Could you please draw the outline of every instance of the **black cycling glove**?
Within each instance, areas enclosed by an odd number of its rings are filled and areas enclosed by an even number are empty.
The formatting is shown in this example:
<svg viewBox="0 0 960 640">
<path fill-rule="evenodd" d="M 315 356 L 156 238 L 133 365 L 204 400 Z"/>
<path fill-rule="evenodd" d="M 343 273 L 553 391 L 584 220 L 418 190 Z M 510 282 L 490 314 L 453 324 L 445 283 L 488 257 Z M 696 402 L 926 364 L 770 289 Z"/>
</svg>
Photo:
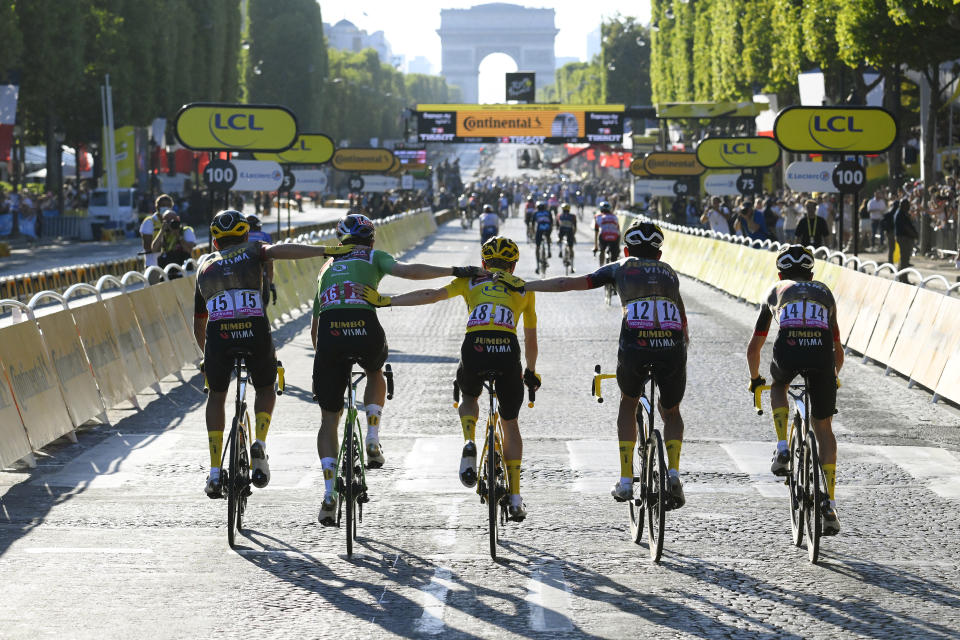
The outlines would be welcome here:
<svg viewBox="0 0 960 640">
<path fill-rule="evenodd" d="M 524 372 L 523 377 L 524 384 L 531 389 L 536 390 L 540 388 L 541 384 L 541 378 L 539 375 L 527 368 Z"/>
<path fill-rule="evenodd" d="M 766 380 L 761 376 L 755 377 L 757 378 L 752 378 L 749 387 L 749 392 L 754 393 L 757 388 L 766 385 Z"/>
</svg>

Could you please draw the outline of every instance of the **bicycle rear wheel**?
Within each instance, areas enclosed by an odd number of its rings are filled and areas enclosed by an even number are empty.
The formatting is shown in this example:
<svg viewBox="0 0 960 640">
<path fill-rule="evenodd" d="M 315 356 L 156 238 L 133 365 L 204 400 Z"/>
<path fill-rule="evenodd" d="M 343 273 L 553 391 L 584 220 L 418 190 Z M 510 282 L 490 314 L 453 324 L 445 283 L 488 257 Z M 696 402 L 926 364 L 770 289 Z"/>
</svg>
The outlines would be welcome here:
<svg viewBox="0 0 960 640">
<path fill-rule="evenodd" d="M 802 545 L 804 528 L 804 517 L 803 513 L 804 503 L 802 479 L 803 457 L 802 422 L 798 414 L 795 414 L 790 443 L 790 459 L 788 471 L 788 480 L 791 514 L 791 530 L 793 544 L 798 547 Z"/>
<path fill-rule="evenodd" d="M 820 505 L 824 498 L 820 481 L 820 466 L 816 440 L 812 432 L 807 435 L 804 447 L 804 460 L 803 464 L 805 501 L 804 506 L 804 515 L 807 539 L 806 543 L 809 561 L 814 564 L 818 561 L 820 541 L 822 530 L 822 516 Z"/>
<path fill-rule="evenodd" d="M 633 481 L 635 487 L 634 498 L 629 503 L 631 530 L 631 535 L 635 544 L 640 544 L 643 537 L 646 501 L 645 496 L 646 449 L 641 441 L 638 446 L 633 463 Z M 643 430 L 641 426 L 639 432 L 642 437 Z M 638 493 L 636 487 L 641 487 Z"/>
<path fill-rule="evenodd" d="M 345 485 L 343 498 L 346 504 L 346 542 L 348 558 L 352 558 L 356 521 L 356 506 L 354 489 L 355 445 L 354 428 L 352 424 L 348 426 L 348 432 L 344 434 L 347 439 L 347 445 L 343 460 Z"/>
<path fill-rule="evenodd" d="M 495 435 L 494 425 L 489 425 L 487 431 L 487 458 L 485 462 L 486 471 L 487 495 L 489 527 L 489 546 L 492 559 L 497 561 L 498 529 L 498 513 L 499 503 Z"/>
<path fill-rule="evenodd" d="M 648 533 L 649 554 L 652 560 L 658 563 L 661 558 L 663 550 L 667 493 L 666 481 L 667 469 L 662 438 L 658 430 L 653 429 L 647 446 L 646 493 L 646 502 L 649 528 Z"/>
<path fill-rule="evenodd" d="M 239 447 L 237 442 L 239 431 L 236 418 L 234 416 L 229 438 L 229 460 L 225 478 L 222 483 L 227 492 L 227 526 L 228 544 L 232 549 L 235 545 L 235 537 L 236 529 L 239 528 L 238 507 L 240 496 L 238 477 L 239 471 Z"/>
</svg>

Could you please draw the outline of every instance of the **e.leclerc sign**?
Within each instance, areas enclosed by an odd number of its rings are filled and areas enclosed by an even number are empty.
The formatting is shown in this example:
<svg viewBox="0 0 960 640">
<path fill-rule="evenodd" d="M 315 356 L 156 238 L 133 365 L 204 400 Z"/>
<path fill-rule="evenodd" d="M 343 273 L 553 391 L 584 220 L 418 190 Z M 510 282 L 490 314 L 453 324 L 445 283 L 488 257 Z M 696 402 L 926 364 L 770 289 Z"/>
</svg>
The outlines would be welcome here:
<svg viewBox="0 0 960 640">
<path fill-rule="evenodd" d="M 192 150 L 205 151 L 236 150 L 274 152 L 284 151 L 292 146 L 297 137 L 297 123 L 294 114 L 285 107 L 273 105 L 257 105 L 202 103 L 192 103 L 182 107 L 175 117 L 174 126 L 176 136 L 182 145 Z"/>
<path fill-rule="evenodd" d="M 780 146 L 770 137 L 755 137 L 725 138 L 709 138 L 702 141 L 698 146 L 696 152 L 697 160 L 705 167 L 718 169 L 737 168 L 763 168 L 775 165 L 780 157 Z"/>
<path fill-rule="evenodd" d="M 335 147 L 333 140 L 328 136 L 321 133 L 312 134 L 300 133 L 292 147 L 280 153 L 255 153 L 254 157 L 258 160 L 278 162 L 284 164 L 323 164 L 330 161 L 334 153 Z"/>
<path fill-rule="evenodd" d="M 799 153 L 879 153 L 887 150 L 897 138 L 897 123 L 891 114 L 882 108 L 870 107 L 846 107 L 789 107 L 779 113 L 774 124 L 775 139 L 786 150 Z"/>
<path fill-rule="evenodd" d="M 384 172 L 389 170 L 394 166 L 395 156 L 390 150 L 374 148 L 340 148 L 335 151 L 332 158 L 332 163 L 335 168 L 342 171 L 357 171 Z"/>
</svg>

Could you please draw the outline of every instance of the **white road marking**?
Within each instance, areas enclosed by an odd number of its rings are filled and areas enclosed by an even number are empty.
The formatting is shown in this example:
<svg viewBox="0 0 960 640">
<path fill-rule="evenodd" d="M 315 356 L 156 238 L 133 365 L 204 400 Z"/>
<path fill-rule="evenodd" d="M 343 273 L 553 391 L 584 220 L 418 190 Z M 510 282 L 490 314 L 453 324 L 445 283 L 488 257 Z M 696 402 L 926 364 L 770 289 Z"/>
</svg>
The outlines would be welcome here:
<svg viewBox="0 0 960 640">
<path fill-rule="evenodd" d="M 566 444 L 570 460 L 570 467 L 574 474 L 573 490 L 584 494 L 606 494 L 617 479 L 608 471 L 617 463 L 618 457 L 617 443 L 612 439 L 604 440 L 568 440 Z M 609 464 L 601 464 L 606 460 Z"/>
<path fill-rule="evenodd" d="M 741 471 L 750 475 L 754 487 L 763 497 L 787 499 L 789 494 L 788 489 L 781 479 L 775 478 L 770 471 L 770 466 L 773 448 L 770 442 L 750 441 L 740 441 L 742 442 L 722 443 L 721 446 L 727 453 Z"/>
<path fill-rule="evenodd" d="M 81 554 L 85 553 L 108 554 L 152 554 L 154 550 L 147 548 L 128 548 L 106 547 L 32 547 L 24 549 L 24 553 L 37 554 Z"/>
<path fill-rule="evenodd" d="M 459 523 L 459 511 L 462 500 L 451 502 L 446 502 L 442 504 L 441 511 L 441 515 L 446 515 L 447 517 L 443 526 L 433 537 L 434 541 L 441 546 L 455 546 L 457 539 L 457 531 Z"/>
<path fill-rule="evenodd" d="M 421 592 L 423 596 L 423 611 L 420 618 L 415 622 L 415 631 L 420 634 L 435 635 L 442 633 L 444 629 L 444 617 L 447 595 L 452 585 L 449 580 L 452 572 L 446 567 L 437 567 L 430 582 Z"/>
<path fill-rule="evenodd" d="M 439 437 L 417 438 L 404 461 L 404 472 L 395 487 L 401 492 L 418 493 L 451 493 L 463 489 L 458 479 L 460 457 L 464 441 L 455 435 L 447 437 Z"/>
<path fill-rule="evenodd" d="M 840 463 L 842 464 L 845 453 L 849 451 L 856 455 L 869 454 L 877 458 L 889 460 L 918 480 L 924 481 L 927 487 L 939 496 L 946 498 L 960 498 L 960 461 L 956 455 L 949 451 L 936 447 L 857 445 L 845 446 L 841 444 L 839 452 Z"/>
<path fill-rule="evenodd" d="M 527 584 L 528 594 L 526 599 L 530 606 L 530 626 L 537 631 L 571 631 L 573 626 L 568 614 L 570 606 L 570 597 L 569 588 L 564 578 L 563 571 L 560 566 L 548 563 L 534 569 Z"/>
</svg>

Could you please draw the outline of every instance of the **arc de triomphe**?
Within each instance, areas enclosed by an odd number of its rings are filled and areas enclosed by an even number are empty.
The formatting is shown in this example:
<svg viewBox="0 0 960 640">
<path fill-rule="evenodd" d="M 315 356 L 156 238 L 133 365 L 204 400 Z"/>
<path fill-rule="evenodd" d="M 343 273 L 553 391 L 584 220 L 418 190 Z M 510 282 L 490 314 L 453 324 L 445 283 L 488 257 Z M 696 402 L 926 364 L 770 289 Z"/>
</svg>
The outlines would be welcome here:
<svg viewBox="0 0 960 640">
<path fill-rule="evenodd" d="M 451 84 L 461 87 L 464 103 L 476 103 L 478 99 L 479 65 L 486 56 L 493 53 L 503 53 L 512 57 L 521 71 L 535 71 L 537 87 L 553 84 L 555 71 L 554 40 L 558 31 L 554 25 L 555 10 L 551 9 L 534 9 L 506 3 L 490 3 L 475 6 L 468 9 L 445 9 L 441 11 L 441 26 L 437 33 L 441 36 L 442 56 L 442 76 Z"/>
</svg>

